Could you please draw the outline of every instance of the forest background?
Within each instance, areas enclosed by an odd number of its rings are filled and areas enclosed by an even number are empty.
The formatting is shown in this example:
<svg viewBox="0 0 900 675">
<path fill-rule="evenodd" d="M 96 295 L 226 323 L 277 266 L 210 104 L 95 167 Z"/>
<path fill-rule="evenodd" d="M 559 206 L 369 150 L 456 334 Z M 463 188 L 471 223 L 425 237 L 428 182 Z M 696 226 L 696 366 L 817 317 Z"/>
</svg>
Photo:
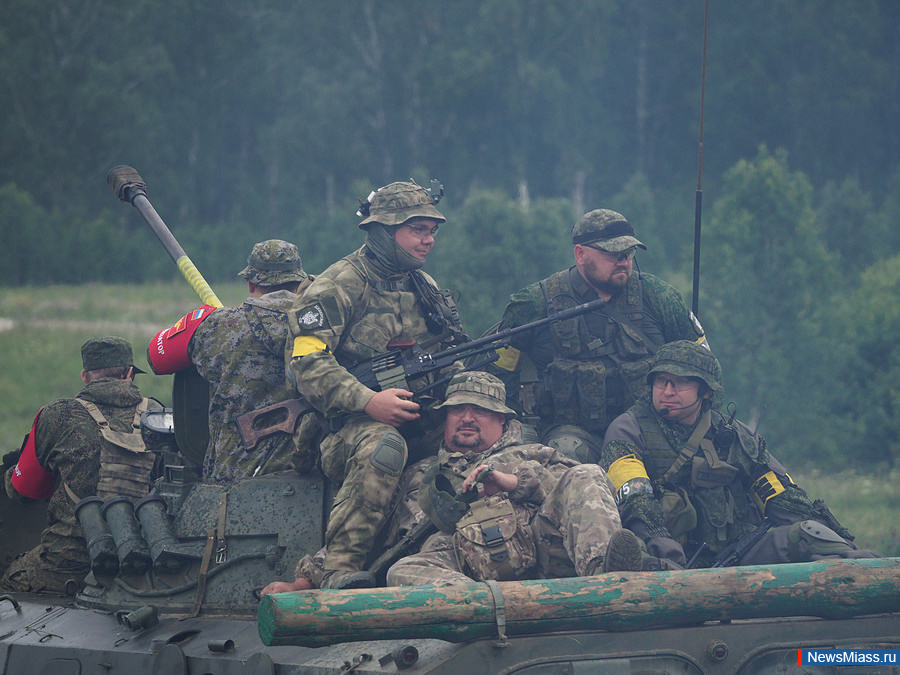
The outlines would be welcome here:
<svg viewBox="0 0 900 675">
<path fill-rule="evenodd" d="M 214 289 L 228 283 L 234 303 L 243 296 L 233 283 L 254 241 L 275 236 L 296 242 L 313 274 L 363 242 L 354 211 L 370 190 L 394 180 L 439 178 L 447 193 L 439 206 L 448 218 L 425 269 L 457 293 L 468 332 L 478 334 L 500 317 L 508 293 L 571 264 L 570 227 L 583 211 L 604 206 L 626 214 L 650 249 L 638 255 L 639 267 L 679 286 L 690 304 L 696 194 L 703 193 L 699 311 L 738 415 L 768 436 L 770 449 L 789 465 L 829 472 L 849 468 L 871 475 L 892 469 L 900 460 L 900 302 L 900 4 L 894 0 L 711 0 L 705 63 L 703 0 L 419 0 L 236 0 L 109 3 L 98 0 L 6 0 L 0 7 L 0 282 L 5 359 L 23 360 L 39 349 L 47 363 L 31 376 L 51 382 L 77 354 L 81 333 L 54 344 L 34 339 L 29 327 L 85 311 L 82 302 L 66 304 L 66 296 L 111 292 L 109 284 L 132 284 L 136 291 L 99 299 L 87 320 L 97 331 L 126 320 L 143 340 L 198 303 L 189 292 L 177 299 L 175 267 L 133 208 L 117 201 L 104 180 L 111 166 L 129 163 L 147 180 L 151 201 Z M 45 399 L 4 395 L 3 450 L 16 448 L 38 405 L 78 389 L 70 377 Z M 167 294 L 166 316 L 134 314 L 153 294 Z"/>
</svg>

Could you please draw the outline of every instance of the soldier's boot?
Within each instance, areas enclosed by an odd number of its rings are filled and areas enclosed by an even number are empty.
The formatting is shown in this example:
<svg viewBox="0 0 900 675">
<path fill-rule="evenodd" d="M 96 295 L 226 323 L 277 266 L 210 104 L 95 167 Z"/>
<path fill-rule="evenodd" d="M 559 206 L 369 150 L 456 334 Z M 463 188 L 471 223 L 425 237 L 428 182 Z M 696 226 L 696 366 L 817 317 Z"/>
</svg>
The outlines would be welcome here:
<svg viewBox="0 0 900 675">
<path fill-rule="evenodd" d="M 338 590 L 347 589 L 375 588 L 376 584 L 375 576 L 370 572 L 364 571 L 329 570 L 324 573 L 321 588 Z"/>
<path fill-rule="evenodd" d="M 618 571 L 640 571 L 642 567 L 642 554 L 641 541 L 631 530 L 621 529 L 613 533 L 609 540 L 601 568 L 603 573 Z"/>
</svg>

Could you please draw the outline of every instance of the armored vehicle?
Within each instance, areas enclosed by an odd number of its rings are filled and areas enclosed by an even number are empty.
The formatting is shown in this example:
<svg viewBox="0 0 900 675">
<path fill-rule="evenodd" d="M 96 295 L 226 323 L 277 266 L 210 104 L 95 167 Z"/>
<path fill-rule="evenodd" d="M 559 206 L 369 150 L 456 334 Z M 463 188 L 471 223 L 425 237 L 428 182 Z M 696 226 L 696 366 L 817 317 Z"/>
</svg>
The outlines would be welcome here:
<svg viewBox="0 0 900 675">
<path fill-rule="evenodd" d="M 318 673 L 574 673 L 833 673 L 837 666 L 798 665 L 799 648 L 900 649 L 900 559 L 893 558 L 667 572 L 616 572 L 585 578 L 473 583 L 461 586 L 302 591 L 257 597 L 259 589 L 274 579 L 292 580 L 296 559 L 320 548 L 331 493 L 323 476 L 290 472 L 249 479 L 227 488 L 198 482 L 196 465 L 179 453 L 172 433 L 172 444 L 161 444 L 165 468 L 151 494 L 135 503 L 119 498 L 81 503 L 78 515 L 88 536 L 94 569 L 85 579 L 73 579 L 70 596 L 11 594 L 0 597 L 0 672 L 12 675 L 71 675 L 137 673 L 200 675 Z M 4 557 L 35 543 L 28 539 L 41 530 L 42 506 L 14 504 L 4 497 L 0 540 Z M 146 423 L 153 433 L 165 433 L 173 426 L 170 409 L 147 412 Z M 854 665 L 853 673 L 898 673 L 898 665 Z"/>
</svg>

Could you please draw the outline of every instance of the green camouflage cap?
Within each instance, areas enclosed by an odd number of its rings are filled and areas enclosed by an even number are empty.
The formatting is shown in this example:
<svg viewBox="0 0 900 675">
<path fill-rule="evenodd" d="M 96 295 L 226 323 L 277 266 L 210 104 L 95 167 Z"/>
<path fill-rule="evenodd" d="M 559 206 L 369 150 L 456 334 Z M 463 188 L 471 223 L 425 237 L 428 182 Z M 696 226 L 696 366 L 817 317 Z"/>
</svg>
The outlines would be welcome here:
<svg viewBox="0 0 900 675">
<path fill-rule="evenodd" d="M 83 367 L 84 371 L 92 371 L 115 367 L 134 367 L 136 374 L 146 372 L 134 366 L 132 346 L 125 338 L 113 336 L 98 338 L 93 338 L 84 343 L 81 348 Z"/>
<path fill-rule="evenodd" d="M 471 371 L 457 374 L 453 377 L 448 385 L 444 402 L 435 406 L 435 409 L 447 406 L 471 404 L 495 412 L 515 417 L 516 412 L 505 405 L 506 395 L 505 386 L 501 380 L 489 373 L 478 371 Z"/>
<path fill-rule="evenodd" d="M 636 238 L 634 230 L 623 215 L 608 209 L 595 209 L 583 215 L 575 224 L 572 232 L 573 244 L 590 245 L 611 252 L 620 252 L 634 247 L 647 248 L 643 243 Z"/>
<path fill-rule="evenodd" d="M 303 281 L 307 276 L 302 266 L 302 261 L 297 247 L 292 243 L 276 239 L 255 243 L 247 260 L 247 266 L 237 275 L 256 285 L 265 287 Z"/>
<path fill-rule="evenodd" d="M 710 389 L 717 392 L 724 390 L 721 384 L 721 368 L 719 362 L 707 346 L 687 340 L 680 340 L 662 345 L 655 354 L 647 379 L 647 383 L 652 383 L 654 374 L 658 372 L 664 372 L 683 377 L 699 378 L 705 382 Z"/>
<path fill-rule="evenodd" d="M 358 224 L 361 229 L 372 223 L 379 223 L 386 226 L 398 226 L 413 218 L 429 218 L 441 223 L 446 222 L 445 217 L 434 207 L 440 197 L 411 180 L 407 182 L 394 182 L 371 193 L 365 202 L 361 202 L 357 215 L 365 218 Z"/>
</svg>

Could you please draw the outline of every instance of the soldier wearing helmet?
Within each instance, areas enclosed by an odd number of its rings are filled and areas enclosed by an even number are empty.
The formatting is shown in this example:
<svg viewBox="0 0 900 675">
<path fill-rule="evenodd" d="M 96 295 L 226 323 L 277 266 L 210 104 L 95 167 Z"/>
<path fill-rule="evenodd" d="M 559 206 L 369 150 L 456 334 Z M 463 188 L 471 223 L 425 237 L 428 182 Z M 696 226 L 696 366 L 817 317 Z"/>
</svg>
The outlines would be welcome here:
<svg viewBox="0 0 900 675">
<path fill-rule="evenodd" d="M 299 298 L 289 316 L 293 344 L 289 370 L 301 395 L 315 408 L 329 431 L 320 444 L 322 470 L 339 489 L 327 524 L 324 572 L 314 583 L 325 588 L 370 587 L 375 580 L 362 571 L 409 455 L 424 456 L 439 433 L 439 418 L 424 401 L 413 401 L 413 391 L 447 374 L 434 374 L 403 386 L 386 385 L 376 392 L 360 382 L 348 369 L 387 350 L 397 341 L 414 341 L 433 353 L 465 339 L 453 298 L 421 269 L 435 242 L 435 235 L 445 218 L 435 207 L 441 195 L 410 181 L 393 182 L 371 193 L 359 206 L 360 226 L 366 233 L 365 245 L 328 267 Z"/>
<path fill-rule="evenodd" d="M 706 345 L 704 333 L 677 290 L 657 277 L 636 270 L 635 252 L 646 248 L 623 215 L 608 209 L 595 209 L 581 216 L 572 229 L 574 265 L 511 295 L 498 329 L 516 327 L 599 298 L 607 301 L 605 308 L 514 337 L 491 370 L 505 380 L 510 397 L 509 402 L 536 431 L 542 441 L 585 462 L 591 450 L 598 451 L 607 424 L 647 391 L 645 376 L 654 353 L 663 343 L 683 339 Z"/>
<path fill-rule="evenodd" d="M 202 475 L 205 482 L 231 483 L 248 477 L 292 469 L 295 450 L 294 434 L 282 429 L 260 437 L 250 447 L 241 436 L 237 420 L 239 416 L 296 397 L 285 379 L 285 351 L 288 334 L 287 314 L 298 294 L 311 284 L 312 278 L 304 271 L 297 245 L 283 240 L 271 239 L 254 244 L 244 267 L 237 276 L 247 281 L 249 295 L 240 306 L 219 309 L 207 305 L 191 311 L 171 327 L 159 332 L 148 345 L 148 361 L 156 374 L 172 373 L 193 366 L 210 385 L 208 413 L 209 438 L 203 459 Z"/>
<path fill-rule="evenodd" d="M 855 547 L 851 533 L 841 526 L 821 499 L 814 501 L 793 481 L 780 463 L 767 450 L 765 440 L 742 423 L 717 411 L 716 400 L 723 392 L 719 362 L 707 348 L 690 341 L 674 341 L 657 350 L 646 378 L 651 391 L 611 423 L 604 437 L 602 452 L 594 457 L 606 471 L 613 484 L 623 524 L 642 539 L 646 552 L 643 569 L 678 569 L 686 566 L 701 567 L 716 564 L 769 564 L 815 560 L 825 557 L 872 557 L 878 554 Z"/>
</svg>

